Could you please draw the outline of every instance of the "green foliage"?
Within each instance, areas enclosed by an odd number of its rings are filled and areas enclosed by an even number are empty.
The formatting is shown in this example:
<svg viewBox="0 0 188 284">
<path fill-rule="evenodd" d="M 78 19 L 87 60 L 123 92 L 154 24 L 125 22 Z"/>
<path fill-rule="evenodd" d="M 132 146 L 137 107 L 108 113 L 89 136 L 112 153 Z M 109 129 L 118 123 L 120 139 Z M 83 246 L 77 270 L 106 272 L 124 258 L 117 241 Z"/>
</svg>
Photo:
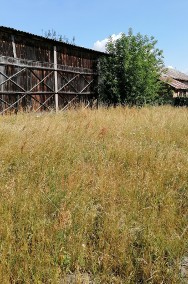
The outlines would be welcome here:
<svg viewBox="0 0 188 284">
<path fill-rule="evenodd" d="M 163 66 L 163 58 L 162 51 L 156 48 L 157 41 L 152 37 L 144 36 L 139 33 L 135 36 L 130 28 L 127 35 L 122 33 L 121 37 L 115 41 L 110 37 L 105 50 L 110 54 L 101 60 L 99 69 L 100 71 L 100 84 L 99 88 L 100 100 L 105 103 L 109 104 L 117 105 L 118 103 L 132 105 L 156 104 L 159 99 L 159 92 L 161 88 L 161 83 L 159 79 L 160 75 L 160 71 Z"/>
<path fill-rule="evenodd" d="M 66 35 L 62 36 L 61 33 L 59 36 L 57 33 L 54 29 L 49 30 L 51 29 L 47 30 L 49 31 L 45 31 L 44 35 L 46 38 L 56 40 L 62 42 L 69 43 L 75 45 L 75 37 L 74 35 L 71 41 L 70 42 L 69 37 L 68 39 Z"/>
<path fill-rule="evenodd" d="M 170 86 L 164 82 L 161 81 L 160 87 L 159 90 L 158 105 L 170 104 L 174 104 L 173 99 L 173 91 L 171 87 L 172 86 Z"/>
</svg>

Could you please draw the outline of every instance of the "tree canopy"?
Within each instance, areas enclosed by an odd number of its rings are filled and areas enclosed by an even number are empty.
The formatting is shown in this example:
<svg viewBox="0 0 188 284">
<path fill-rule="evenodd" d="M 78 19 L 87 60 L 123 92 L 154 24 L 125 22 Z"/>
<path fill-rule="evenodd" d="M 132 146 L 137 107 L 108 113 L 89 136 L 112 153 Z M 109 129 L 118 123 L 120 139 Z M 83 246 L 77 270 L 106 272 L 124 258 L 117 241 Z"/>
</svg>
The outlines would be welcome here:
<svg viewBox="0 0 188 284">
<path fill-rule="evenodd" d="M 121 104 L 136 105 L 151 104 L 159 100 L 159 95 L 161 88 L 160 75 L 161 69 L 163 66 L 163 52 L 156 47 L 157 41 L 154 37 L 143 36 L 139 33 L 134 35 L 131 28 L 129 31 L 127 35 L 122 33 L 120 38 L 115 41 L 110 37 L 106 46 L 106 52 L 110 55 L 104 57 L 100 62 L 99 69 L 100 73 L 99 88 L 99 97 L 101 101 L 109 105 L 113 104 L 114 105 Z"/>
</svg>

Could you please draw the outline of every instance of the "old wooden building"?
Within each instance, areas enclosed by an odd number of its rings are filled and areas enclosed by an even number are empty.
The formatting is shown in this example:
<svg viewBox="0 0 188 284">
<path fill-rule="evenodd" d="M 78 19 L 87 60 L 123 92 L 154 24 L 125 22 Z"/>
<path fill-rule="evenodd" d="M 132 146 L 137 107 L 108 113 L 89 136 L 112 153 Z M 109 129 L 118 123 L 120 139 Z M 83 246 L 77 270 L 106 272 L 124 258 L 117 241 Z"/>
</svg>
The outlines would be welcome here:
<svg viewBox="0 0 188 284">
<path fill-rule="evenodd" d="M 165 68 L 165 69 L 162 74 L 161 79 L 164 82 L 168 85 L 169 85 L 172 91 L 173 101 L 174 105 L 188 105 L 188 75 L 181 72 L 175 69 L 171 68 Z"/>
<path fill-rule="evenodd" d="M 40 111 L 38 110 L 64 109 L 74 102 L 82 102 L 86 103 L 90 102 L 97 97 L 97 91 L 98 77 L 97 66 L 99 58 L 105 54 L 103 53 L 77 46 L 31 34 L 6 27 L 0 26 L 0 113 L 5 113 L 9 111 L 30 110 Z"/>
</svg>

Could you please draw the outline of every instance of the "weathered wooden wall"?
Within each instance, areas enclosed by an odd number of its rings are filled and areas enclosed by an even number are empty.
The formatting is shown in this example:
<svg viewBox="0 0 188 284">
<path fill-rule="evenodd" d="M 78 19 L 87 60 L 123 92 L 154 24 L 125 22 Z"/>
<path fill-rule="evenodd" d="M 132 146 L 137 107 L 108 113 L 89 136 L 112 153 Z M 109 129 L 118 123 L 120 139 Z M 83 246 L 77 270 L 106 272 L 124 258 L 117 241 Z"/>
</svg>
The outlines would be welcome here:
<svg viewBox="0 0 188 284">
<path fill-rule="evenodd" d="M 95 51 L 56 41 L 7 28 L 0 26 L 0 113 L 4 113 L 8 111 L 17 111 L 21 109 L 26 110 L 49 110 L 53 108 L 60 109 L 64 108 L 73 102 L 88 102 L 97 97 L 97 64 L 99 57 L 105 55 Z"/>
</svg>

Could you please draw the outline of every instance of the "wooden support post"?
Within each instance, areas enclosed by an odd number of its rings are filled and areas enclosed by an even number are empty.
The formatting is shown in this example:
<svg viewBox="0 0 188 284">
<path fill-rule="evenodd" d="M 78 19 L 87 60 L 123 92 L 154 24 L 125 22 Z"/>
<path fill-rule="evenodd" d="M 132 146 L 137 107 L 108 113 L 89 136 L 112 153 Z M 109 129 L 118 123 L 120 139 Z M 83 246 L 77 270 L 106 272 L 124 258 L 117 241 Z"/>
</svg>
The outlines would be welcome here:
<svg viewBox="0 0 188 284">
<path fill-rule="evenodd" d="M 96 77 L 95 81 L 95 85 L 94 89 L 96 102 L 96 107 L 98 110 L 99 106 L 99 82 L 100 84 L 99 79 L 100 81 L 99 76 L 100 65 L 100 61 L 101 60 L 97 59 L 96 66 L 96 73 L 98 73 L 94 76 L 96 76 L 95 79 Z"/>
<path fill-rule="evenodd" d="M 17 56 L 16 51 L 16 47 L 15 42 L 14 35 L 11 35 L 12 44 L 13 52 L 13 57 L 16 58 Z"/>
<path fill-rule="evenodd" d="M 3 110 L 4 110 L 5 106 L 6 107 L 4 95 L 3 93 L 4 89 L 4 85 L 1 83 L 5 80 L 3 75 L 1 75 L 5 73 L 5 66 L 0 66 L 0 90 L 2 94 L 0 96 L 1 100 L 0 105 L 1 105 L 0 109 Z"/>
<path fill-rule="evenodd" d="M 55 89 L 54 87 L 55 91 L 55 104 L 56 112 L 57 112 L 59 108 L 58 99 L 58 88 L 57 73 L 57 55 L 56 46 L 54 46 L 54 75 Z"/>
</svg>

